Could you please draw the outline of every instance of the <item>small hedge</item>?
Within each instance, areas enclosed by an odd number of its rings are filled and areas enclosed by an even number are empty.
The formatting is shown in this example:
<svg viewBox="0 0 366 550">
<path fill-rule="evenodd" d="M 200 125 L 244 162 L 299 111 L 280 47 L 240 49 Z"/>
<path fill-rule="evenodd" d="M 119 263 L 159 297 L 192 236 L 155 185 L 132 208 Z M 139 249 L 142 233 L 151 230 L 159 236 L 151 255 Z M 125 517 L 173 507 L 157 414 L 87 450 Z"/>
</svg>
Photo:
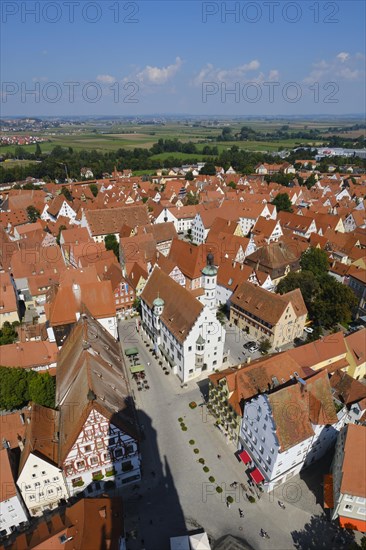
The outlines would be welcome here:
<svg viewBox="0 0 366 550">
<path fill-rule="evenodd" d="M 101 473 L 102 474 L 96 474 L 92 476 L 92 480 L 95 481 L 99 481 L 103 479 L 104 477 L 105 476 Z"/>
<path fill-rule="evenodd" d="M 209 468 L 206 466 L 204 466 L 203 469 L 204 472 L 207 473 L 209 472 Z"/>
<path fill-rule="evenodd" d="M 234 502 L 233 497 L 229 496 L 228 496 L 226 500 L 227 500 L 228 504 L 229 502 L 230 504 Z"/>
<path fill-rule="evenodd" d="M 197 448 L 195 448 L 194 451 L 195 454 L 198 454 L 199 453 L 199 449 Z"/>
<path fill-rule="evenodd" d="M 195 444 L 195 440 L 190 440 L 189 443 L 190 445 L 194 445 Z"/>
<path fill-rule="evenodd" d="M 209 479 L 210 482 L 213 483 L 215 482 L 215 478 L 212 476 L 210 476 Z"/>
<path fill-rule="evenodd" d="M 193 409 L 197 407 L 197 403 L 193 401 L 189 403 L 189 406 L 192 410 Z"/>
<path fill-rule="evenodd" d="M 223 491 L 222 487 L 218 486 L 216 488 L 216 492 L 219 493 L 219 494 L 223 492 Z"/>
<path fill-rule="evenodd" d="M 205 464 L 205 460 L 202 458 L 200 458 L 199 461 L 199 463 L 204 464 Z"/>
</svg>

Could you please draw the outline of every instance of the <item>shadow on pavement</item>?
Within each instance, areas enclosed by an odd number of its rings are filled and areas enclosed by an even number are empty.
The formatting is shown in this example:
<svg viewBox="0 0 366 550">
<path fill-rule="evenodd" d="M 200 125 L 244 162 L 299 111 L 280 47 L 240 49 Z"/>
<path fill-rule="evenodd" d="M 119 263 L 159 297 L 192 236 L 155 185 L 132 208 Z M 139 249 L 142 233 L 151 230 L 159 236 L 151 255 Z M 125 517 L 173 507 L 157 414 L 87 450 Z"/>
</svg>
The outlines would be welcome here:
<svg viewBox="0 0 366 550">
<path fill-rule="evenodd" d="M 350 550 L 352 544 L 356 540 L 353 531 L 349 531 L 342 529 L 334 523 L 330 523 L 324 514 L 312 516 L 309 522 L 304 527 L 302 530 L 290 532 L 294 542 L 294 547 L 299 550 Z"/>
<path fill-rule="evenodd" d="M 324 499 L 323 489 L 323 485 L 324 475 L 330 472 L 330 469 L 333 456 L 334 456 L 333 449 L 331 449 L 319 460 L 312 465 L 307 468 L 300 471 L 299 475 L 301 480 L 306 484 L 308 488 L 314 495 L 317 503 L 323 507 Z"/>
<path fill-rule="evenodd" d="M 161 457 L 158 450 L 156 432 L 149 417 L 142 411 L 138 409 L 137 414 L 141 432 L 141 443 L 140 448 L 142 460 L 142 480 L 131 488 L 124 498 L 127 528 L 127 549 L 170 550 L 170 537 L 187 535 L 187 531 L 184 516 L 171 472 L 170 466 L 165 456 Z"/>
</svg>

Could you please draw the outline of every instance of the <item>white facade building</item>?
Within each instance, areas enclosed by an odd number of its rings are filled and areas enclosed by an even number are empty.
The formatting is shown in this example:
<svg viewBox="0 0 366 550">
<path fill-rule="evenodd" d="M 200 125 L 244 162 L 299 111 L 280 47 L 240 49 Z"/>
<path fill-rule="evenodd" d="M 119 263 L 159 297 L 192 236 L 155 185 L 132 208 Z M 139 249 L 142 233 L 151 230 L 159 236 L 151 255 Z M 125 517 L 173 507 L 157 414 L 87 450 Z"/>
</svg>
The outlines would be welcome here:
<svg viewBox="0 0 366 550">
<path fill-rule="evenodd" d="M 1 475 L 0 494 L 0 537 L 9 535 L 18 527 L 27 524 L 28 520 L 27 510 L 17 487 L 14 481 L 12 465 L 12 458 L 8 449 L 5 448 L 0 451 L 0 471 Z"/>
<path fill-rule="evenodd" d="M 95 409 L 92 409 L 78 436 L 63 462 L 63 467 L 69 490 L 71 496 L 85 490 L 87 496 L 94 496 L 103 492 L 106 482 L 113 481 L 117 488 L 132 481 L 138 481 L 140 477 L 140 461 L 136 441 L 110 422 L 108 418 Z"/>
<path fill-rule="evenodd" d="M 17 485 L 31 516 L 41 516 L 45 510 L 51 510 L 58 507 L 61 499 L 67 499 L 69 495 L 62 470 L 58 465 L 58 451 L 59 447 L 58 436 L 58 422 L 59 412 L 33 403 L 30 421 L 26 428 L 24 446 L 20 457 L 19 474 L 17 481 Z"/>
<path fill-rule="evenodd" d="M 149 279 L 141 296 L 142 312 L 142 329 L 154 344 L 154 349 L 170 366 L 173 372 L 184 382 L 198 376 L 205 371 L 210 372 L 222 366 L 225 335 L 225 330 L 216 318 L 215 310 L 216 298 L 216 291 L 211 280 L 216 278 L 216 274 L 206 275 L 206 288 L 202 297 L 203 303 L 196 299 L 191 292 L 179 285 L 157 267 L 155 267 Z"/>
<path fill-rule="evenodd" d="M 271 491 L 300 472 L 304 468 L 321 458 L 324 454 L 336 440 L 339 431 L 343 426 L 346 420 L 346 410 L 341 410 L 337 415 L 333 402 L 327 372 L 323 371 L 310 378 L 305 382 L 299 378 L 296 384 L 278 390 L 270 394 L 261 394 L 245 404 L 242 423 L 239 436 L 239 448 L 247 452 L 243 460 L 259 472 L 259 476 L 263 481 L 264 487 L 267 492 Z M 279 380 L 274 380 L 274 384 L 279 384 Z M 325 400 L 320 401 L 325 396 Z"/>
<path fill-rule="evenodd" d="M 67 499 L 69 496 L 62 470 L 55 464 L 50 463 L 45 456 L 42 458 L 36 454 L 30 453 L 18 478 L 17 484 L 31 516 L 41 516 L 45 510 L 51 510 L 57 508 L 61 499 Z"/>
</svg>

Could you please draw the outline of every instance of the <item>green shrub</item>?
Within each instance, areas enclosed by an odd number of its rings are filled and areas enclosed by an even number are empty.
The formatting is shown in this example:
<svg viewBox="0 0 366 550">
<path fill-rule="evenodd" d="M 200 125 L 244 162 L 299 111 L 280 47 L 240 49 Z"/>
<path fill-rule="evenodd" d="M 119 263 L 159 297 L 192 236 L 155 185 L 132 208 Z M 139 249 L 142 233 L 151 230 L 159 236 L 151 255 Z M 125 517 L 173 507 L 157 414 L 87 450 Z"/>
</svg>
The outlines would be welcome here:
<svg viewBox="0 0 366 550">
<path fill-rule="evenodd" d="M 248 499 L 250 503 L 254 503 L 255 502 L 255 498 L 254 497 L 250 495 L 248 498 Z"/>
<path fill-rule="evenodd" d="M 228 496 L 226 500 L 227 500 L 227 502 L 231 504 L 232 502 L 233 504 L 234 499 L 233 501 L 233 497 L 229 496 Z"/>
<path fill-rule="evenodd" d="M 181 425 L 182 432 L 183 431 L 187 431 L 187 427 L 185 425 Z"/>
<path fill-rule="evenodd" d="M 178 422 L 182 423 L 183 422 L 183 418 L 181 417 L 179 417 L 178 420 Z"/>
<path fill-rule="evenodd" d="M 210 482 L 213 483 L 215 482 L 215 478 L 212 476 L 210 476 L 209 479 Z"/>
<path fill-rule="evenodd" d="M 209 472 L 209 468 L 206 466 L 204 466 L 203 469 L 204 472 L 207 473 Z"/>
<path fill-rule="evenodd" d="M 199 453 L 199 449 L 197 448 L 195 448 L 194 451 L 195 454 L 198 454 Z"/>
<path fill-rule="evenodd" d="M 193 401 L 189 403 L 189 406 L 192 410 L 193 409 L 197 407 L 197 403 Z"/>
<path fill-rule="evenodd" d="M 94 482 L 95 481 L 99 481 L 103 479 L 104 477 L 105 476 L 101 473 L 99 474 L 93 474 L 92 478 Z"/>
<path fill-rule="evenodd" d="M 205 464 L 205 460 L 202 458 L 200 458 L 199 461 L 199 463 L 204 464 Z"/>
<path fill-rule="evenodd" d="M 80 487 L 84 485 L 84 481 L 82 479 L 77 481 L 72 480 L 72 483 L 73 487 Z"/>
<path fill-rule="evenodd" d="M 219 494 L 223 492 L 223 491 L 222 487 L 218 486 L 216 488 L 216 492 L 219 493 Z"/>
<path fill-rule="evenodd" d="M 195 444 L 195 440 L 190 440 L 189 443 L 190 445 L 194 445 Z"/>
</svg>

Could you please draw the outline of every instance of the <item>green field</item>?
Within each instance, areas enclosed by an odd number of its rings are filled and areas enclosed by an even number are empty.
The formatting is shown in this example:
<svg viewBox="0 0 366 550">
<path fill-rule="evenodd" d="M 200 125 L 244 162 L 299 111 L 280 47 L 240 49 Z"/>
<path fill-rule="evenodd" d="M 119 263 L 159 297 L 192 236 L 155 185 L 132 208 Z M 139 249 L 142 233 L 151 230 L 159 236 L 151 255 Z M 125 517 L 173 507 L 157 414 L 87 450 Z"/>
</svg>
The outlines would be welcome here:
<svg viewBox="0 0 366 550">
<path fill-rule="evenodd" d="M 39 144 L 43 153 L 50 151 L 56 146 L 71 147 L 75 150 L 96 150 L 102 152 L 114 151 L 120 148 L 131 149 L 136 148 L 149 148 L 160 139 L 178 139 L 183 142 L 191 141 L 197 144 L 200 151 L 206 145 L 217 146 L 220 153 L 233 145 L 248 151 L 277 151 L 280 147 L 291 148 L 300 144 L 315 145 L 312 140 L 302 139 L 293 139 L 274 141 L 250 141 L 216 142 L 217 137 L 225 126 L 230 126 L 234 135 L 239 132 L 243 125 L 261 132 L 272 133 L 287 125 L 290 131 L 301 131 L 313 129 L 324 131 L 331 127 L 345 127 L 355 124 L 355 120 L 326 120 L 316 121 L 302 120 L 290 121 L 286 119 L 277 119 L 275 120 L 256 120 L 228 121 L 212 126 L 207 121 L 207 127 L 202 124 L 198 126 L 182 122 L 172 122 L 165 125 L 140 125 L 112 123 L 99 124 L 94 127 L 90 124 L 85 124 L 81 127 L 73 125 L 65 126 L 37 133 L 41 137 L 51 141 Z M 0 146 L 0 153 L 14 152 L 16 146 Z M 179 158 L 191 158 L 186 155 L 177 153 L 167 154 Z M 34 152 L 36 145 L 24 146 L 27 151 Z M 155 158 L 166 158 L 159 155 Z M 322 145 L 321 140 L 316 145 Z M 23 135 L 20 131 L 16 135 Z"/>
<path fill-rule="evenodd" d="M 3 168 L 13 168 L 16 166 L 23 166 L 31 164 L 36 164 L 42 161 L 28 160 L 22 160 L 8 159 L 2 163 L 2 165 Z"/>
</svg>

